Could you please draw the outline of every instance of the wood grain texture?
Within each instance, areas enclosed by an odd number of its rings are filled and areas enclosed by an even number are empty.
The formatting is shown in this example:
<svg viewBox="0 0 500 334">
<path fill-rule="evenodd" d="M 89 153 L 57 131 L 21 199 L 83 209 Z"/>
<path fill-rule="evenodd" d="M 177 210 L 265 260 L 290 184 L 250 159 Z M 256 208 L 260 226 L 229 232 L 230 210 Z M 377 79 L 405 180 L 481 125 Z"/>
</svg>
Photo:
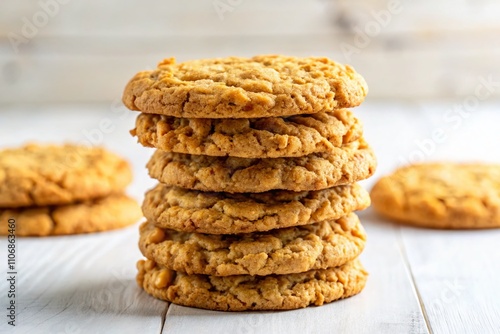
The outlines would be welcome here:
<svg viewBox="0 0 500 334">
<path fill-rule="evenodd" d="M 368 2 L 361 0 L 283 0 L 266 1 L 222 0 L 218 2 L 201 0 L 192 0 L 188 2 L 144 0 L 141 6 L 117 0 L 111 0 L 104 4 L 98 0 L 88 0 L 84 3 L 67 1 L 56 8 L 49 23 L 42 28 L 42 33 L 48 35 L 84 35 L 97 36 L 101 35 L 122 36 L 159 35 L 244 35 L 250 32 L 259 35 L 271 34 L 278 35 L 308 34 L 322 32 L 339 32 L 374 20 L 374 13 L 388 9 L 390 1 L 384 0 L 372 0 Z M 401 12 L 394 15 L 383 31 L 388 33 L 404 31 L 428 32 L 434 30 L 464 30 L 488 27 L 499 27 L 498 12 L 500 5 L 496 0 L 483 0 L 479 2 L 459 2 L 451 0 L 413 2 L 398 1 Z M 20 31 L 24 22 L 21 17 L 31 19 L 34 14 L 42 9 L 38 1 L 5 2 L 0 17 L 0 30 L 5 34 L 10 31 Z M 228 5 L 218 12 L 214 3 Z M 115 11 L 119 6 L 120 12 Z"/>
<path fill-rule="evenodd" d="M 27 238 L 17 240 L 18 261 L 17 306 L 16 333 L 111 333 L 137 333 L 141 332 L 150 333 L 159 332 L 161 325 L 161 313 L 165 306 L 162 302 L 150 298 L 139 289 L 135 283 L 135 260 L 141 256 L 134 245 L 137 238 L 137 226 L 123 230 L 90 235 L 65 237 Z M 1 257 L 6 259 L 6 242 L 2 240 Z M 9 326 L 2 320 L 0 331 L 9 331 Z M 2 280 L 0 291 L 6 291 L 6 281 Z M 2 297 L 2 310 L 5 305 L 6 298 Z"/>
<path fill-rule="evenodd" d="M 283 312 L 255 312 L 240 314 L 209 311 L 183 307 L 174 305 L 170 306 L 165 323 L 165 333 L 313 333 L 404 333 L 413 334 L 428 333 L 425 322 L 400 250 L 398 227 L 372 223 L 369 215 L 359 213 L 364 224 L 369 238 L 361 259 L 369 273 L 367 285 L 359 295 L 321 306 Z"/>
<path fill-rule="evenodd" d="M 428 333 L 428 328 L 435 333 L 499 333 L 500 291 L 497 286 L 499 275 L 498 230 L 449 232 L 396 226 L 367 211 L 360 214 L 369 238 L 362 260 L 370 274 L 366 288 L 360 295 L 324 306 L 285 312 L 239 313 L 212 312 L 171 305 L 164 320 L 167 304 L 150 297 L 137 288 L 134 280 L 135 262 L 139 258 L 137 225 L 123 230 L 90 235 L 38 239 L 34 238 L 18 239 L 19 284 L 18 315 L 19 326 L 15 333 L 159 333 L 163 325 L 163 333 L 310 333 Z M 423 103 L 368 102 L 355 109 L 356 116 L 363 120 L 367 140 L 371 143 L 380 160 L 376 177 L 363 182 L 368 189 L 378 176 L 389 172 L 421 149 L 420 143 L 425 142 L 436 128 L 446 128 L 447 139 L 422 156 L 427 160 L 476 160 L 500 163 L 497 153 L 500 136 L 498 132 L 500 102 L 483 102 L 455 128 L 443 120 L 443 115 L 461 100 L 445 100 Z M 144 167 L 152 151 L 139 146 L 127 131 L 132 128 L 136 113 L 128 113 L 116 104 L 89 105 L 13 106 L 0 108 L 0 146 L 16 146 L 27 141 L 62 142 L 66 141 L 100 143 L 128 158 L 134 166 L 135 180 L 128 191 L 132 196 L 141 201 L 145 191 L 154 185 Z M 114 127 L 109 133 L 96 132 L 102 119 L 110 119 Z M 6 280 L 0 280 L 0 307 L 6 307 Z M 0 261 L 6 258 L 6 240 L 0 239 Z M 11 332 L 2 319 L 0 332 Z"/>
<path fill-rule="evenodd" d="M 479 78 L 492 76 L 497 82 L 500 75 L 500 69 L 495 65 L 500 56 L 496 29 L 467 33 L 462 39 L 456 37 L 456 32 L 435 32 L 430 35 L 420 34 L 410 37 L 404 34 L 383 34 L 371 40 L 370 44 L 352 54 L 343 52 L 341 47 L 342 43 L 353 44 L 356 35 L 343 32 L 303 35 L 193 36 L 168 36 L 114 37 L 102 36 L 98 39 L 92 36 L 40 36 L 30 41 L 27 46 L 37 51 L 23 53 L 19 56 L 13 54 L 9 43 L 0 38 L 0 49 L 9 50 L 0 55 L 0 89 L 5 93 L 0 96 L 0 103 L 31 102 L 55 103 L 62 102 L 100 102 L 113 100 L 121 96 L 125 84 L 138 71 L 154 68 L 159 61 L 168 56 L 176 56 L 179 61 L 193 59 L 232 56 L 252 56 L 258 54 L 284 54 L 298 56 L 326 56 L 342 63 L 351 64 L 368 82 L 370 89 L 369 98 L 389 98 L 408 99 L 465 97 L 473 94 Z M 68 84 L 67 71 L 82 79 Z M 500 89 L 492 90 L 492 96 L 500 97 Z M 100 73 L 99 80 L 89 73 Z"/>
<path fill-rule="evenodd" d="M 435 333 L 451 334 L 456 333 L 480 334 L 487 333 L 500 333 L 500 290 L 499 285 L 500 254 L 497 250 L 500 236 L 500 230 L 483 230 L 471 232 L 459 231 L 435 231 L 430 234 L 428 230 L 408 227 L 402 230 L 403 239 L 411 268 L 429 320 Z"/>
<path fill-rule="evenodd" d="M 353 65 L 367 80 L 370 86 L 370 97 L 415 99 L 466 96 L 473 93 L 479 75 L 500 77 L 497 61 L 500 55 L 500 3 L 495 0 L 466 1 L 441 0 L 437 1 L 339 0 L 300 0 L 248 1 L 238 0 L 144 1 L 139 5 L 111 0 L 104 4 L 97 0 L 90 0 L 83 3 L 72 1 L 53 7 L 43 20 L 44 11 L 38 1 L 5 1 L 0 12 L 0 90 L 0 103 L 27 101 L 36 102 L 68 102 L 109 101 L 121 93 L 125 82 L 137 72 L 153 67 L 164 57 L 176 56 L 180 60 L 236 55 L 245 56 L 266 53 L 280 53 L 301 56 L 325 56 Z M 41 21 L 30 30 L 26 22 L 34 23 L 34 17 Z M 78 83 L 68 79 L 68 72 L 79 78 Z M 389 3 L 396 3 L 397 11 L 389 12 Z M 500 97 L 499 89 L 493 95 Z M 57 4 L 58 0 L 45 0 Z"/>
</svg>

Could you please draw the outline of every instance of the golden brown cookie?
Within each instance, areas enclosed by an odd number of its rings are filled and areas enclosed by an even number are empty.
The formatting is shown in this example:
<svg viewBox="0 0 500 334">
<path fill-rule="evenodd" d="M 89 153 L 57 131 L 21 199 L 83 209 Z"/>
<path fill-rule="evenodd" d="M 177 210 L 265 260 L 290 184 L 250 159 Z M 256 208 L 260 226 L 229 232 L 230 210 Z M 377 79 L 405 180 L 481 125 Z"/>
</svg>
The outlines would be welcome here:
<svg viewBox="0 0 500 334">
<path fill-rule="evenodd" d="M 58 235 L 77 234 L 111 230 L 127 226 L 136 223 L 142 215 L 138 203 L 134 200 L 124 195 L 116 194 L 99 199 L 89 200 L 84 202 L 59 206 L 22 208 L 12 209 L 0 209 L 0 235 L 4 235 L 8 234 L 7 221 L 12 218 L 16 221 L 15 235 L 20 236 L 39 236 Z"/>
<path fill-rule="evenodd" d="M 318 190 L 340 185 L 350 184 L 367 178 L 372 175 L 376 167 L 376 159 L 373 153 L 364 140 L 360 139 L 341 148 L 333 148 L 332 153 L 312 154 L 304 157 L 256 159 L 229 157 L 214 157 L 165 152 L 158 150 L 154 153 L 147 165 L 150 176 L 168 185 L 203 191 L 221 191 L 233 193 L 248 192 L 262 192 L 279 189 L 294 191 L 303 191 Z"/>
<path fill-rule="evenodd" d="M 249 158 L 299 157 L 313 153 L 330 152 L 334 147 L 338 147 L 356 140 L 362 136 L 362 126 L 358 119 L 349 111 L 345 109 L 339 109 L 331 112 L 322 112 L 311 115 L 303 115 L 287 117 L 275 117 L 252 119 L 190 119 L 140 113 L 136 121 L 136 128 L 131 131 L 142 145 L 149 147 L 155 147 L 164 151 L 199 155 L 220 156 L 229 156 Z"/>
<path fill-rule="evenodd" d="M 283 275 L 258 276 L 244 275 L 222 277 L 201 275 L 188 275 L 166 269 L 149 260 L 140 260 L 137 265 L 138 269 L 137 282 L 147 293 L 157 298 L 181 305 L 212 310 L 229 311 L 262 310 L 282 310 L 303 308 L 312 305 L 319 305 L 355 295 L 363 290 L 368 274 L 357 259 L 339 267 L 317 270 L 313 270 L 303 273 Z"/>
<path fill-rule="evenodd" d="M 371 192 L 374 209 L 381 214 L 393 219 L 415 225 L 436 228 L 463 229 L 500 227 L 500 165 L 486 164 L 430 163 L 413 165 L 397 169 L 393 174 L 382 178 L 376 183 Z"/>
<path fill-rule="evenodd" d="M 189 118 L 250 118 L 310 114 L 338 108 L 355 107 L 363 101 L 368 91 L 365 80 L 349 66 L 340 64 L 326 58 L 301 58 L 271 55 L 265 55 L 248 58 L 230 57 L 226 58 L 194 60 L 176 64 L 175 58 L 169 58 L 162 61 L 155 70 L 139 72 L 128 82 L 123 95 L 123 102 L 130 110 L 137 110 L 147 113 Z"/>
<path fill-rule="evenodd" d="M 7 208 L 29 206 L 64 204 L 106 196 L 112 193 L 121 191 L 131 182 L 132 174 L 129 164 L 123 159 L 103 148 L 72 145 L 41 145 L 32 144 L 17 148 L 0 150 L 0 207 Z"/>
<path fill-rule="evenodd" d="M 355 214 L 352 213 L 346 217 L 303 226 L 279 229 L 266 232 L 234 235 L 217 235 L 181 232 L 155 227 L 153 223 L 147 221 L 141 225 L 139 246 L 144 256 L 169 269 L 190 274 L 200 274 L 218 276 L 287 274 L 304 272 L 314 269 L 323 269 L 340 266 L 356 258 L 364 248 L 366 237 L 364 230 Z"/>
<path fill-rule="evenodd" d="M 181 231 L 214 234 L 231 234 L 255 232 L 310 224 L 322 221 L 339 219 L 353 211 L 362 210 L 370 206 L 370 199 L 368 193 L 359 184 L 354 184 L 329 188 L 323 190 L 306 192 L 272 191 L 261 193 L 248 193 L 238 194 L 206 192 L 166 186 L 162 184 L 158 185 L 146 193 L 142 208 L 146 218 L 160 227 Z"/>
</svg>

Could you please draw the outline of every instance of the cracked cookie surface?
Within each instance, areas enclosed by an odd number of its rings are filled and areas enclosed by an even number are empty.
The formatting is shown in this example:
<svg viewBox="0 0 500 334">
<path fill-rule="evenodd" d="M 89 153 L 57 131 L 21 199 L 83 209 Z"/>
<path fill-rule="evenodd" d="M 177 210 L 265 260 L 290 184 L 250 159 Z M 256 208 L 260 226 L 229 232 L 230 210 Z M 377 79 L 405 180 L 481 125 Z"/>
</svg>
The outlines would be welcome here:
<svg viewBox="0 0 500 334">
<path fill-rule="evenodd" d="M 366 235 L 357 217 L 354 213 L 336 220 L 331 220 L 303 226 L 278 229 L 266 232 L 234 235 L 216 235 L 180 232 L 156 227 L 150 222 L 143 223 L 140 228 L 140 237 L 139 246 L 144 256 L 169 269 L 190 274 L 200 274 L 218 276 L 287 274 L 304 272 L 314 269 L 323 269 L 340 266 L 356 258 L 364 248 Z"/>
<path fill-rule="evenodd" d="M 139 72 L 128 82 L 123 94 L 123 103 L 130 109 L 148 113 L 190 118 L 248 118 L 280 116 L 315 113 L 336 108 L 344 108 L 357 106 L 363 101 L 368 91 L 366 81 L 349 66 L 340 64 L 326 58 L 301 58 L 273 55 L 263 55 L 250 58 L 231 57 L 225 58 L 195 60 L 177 63 L 174 58 L 164 59 L 155 70 Z"/>
<path fill-rule="evenodd" d="M 222 277 L 202 275 L 188 275 L 170 270 L 162 267 L 150 260 L 140 260 L 137 265 L 138 273 L 136 278 L 138 285 L 151 295 L 157 298 L 181 305 L 212 310 L 229 311 L 262 310 L 285 310 L 303 308 L 313 304 L 317 306 L 357 294 L 364 288 L 368 276 L 358 259 L 341 266 L 327 269 L 313 270 L 303 273 L 296 274 L 261 276 L 242 275 Z"/>
<path fill-rule="evenodd" d="M 363 138 L 340 148 L 333 148 L 332 153 L 312 154 L 304 157 L 255 159 L 231 157 L 215 157 L 166 152 L 157 149 L 147 164 L 150 176 L 167 185 L 203 191 L 221 191 L 233 193 L 254 192 L 263 192 L 276 189 L 295 191 L 302 191 L 319 190 L 335 186 L 353 183 L 367 178 L 372 175 L 376 167 L 376 158 Z"/>
<path fill-rule="evenodd" d="M 255 232 L 310 224 L 327 220 L 338 219 L 354 211 L 366 209 L 370 204 L 370 199 L 367 191 L 358 184 L 339 186 L 317 191 L 292 192 L 288 191 L 272 191 L 261 193 L 249 193 L 237 194 L 210 192 L 202 192 L 159 184 L 146 193 L 142 209 L 146 218 L 160 227 L 181 231 L 214 234 L 231 234 Z"/>
<path fill-rule="evenodd" d="M 362 126 L 359 120 L 349 111 L 344 108 L 330 112 L 322 112 L 311 115 L 302 115 L 283 118 L 275 117 L 252 119 L 210 119 L 178 118 L 161 115 L 147 114 L 142 113 L 137 117 L 136 126 L 131 132 L 143 146 L 157 148 L 165 151 L 198 155 L 221 156 L 229 156 L 249 158 L 299 157 L 313 153 L 330 152 L 334 147 L 338 147 L 356 140 L 362 136 Z"/>
<path fill-rule="evenodd" d="M 111 230 L 127 226 L 133 224 L 139 220 L 142 215 L 138 203 L 134 200 L 124 195 L 116 194 L 99 199 L 89 200 L 81 203 L 77 203 L 58 206 L 40 207 L 32 207 L 12 209 L 0 209 L 0 235 L 8 235 L 8 229 L 7 221 L 12 218 L 16 220 L 16 225 L 15 234 L 18 236 L 41 236 L 56 235 L 79 234 Z"/>
<path fill-rule="evenodd" d="M 131 168 L 125 160 L 102 148 L 73 145 L 42 145 L 31 144 L 18 148 L 0 150 L 0 207 L 15 207 L 63 204 L 100 197 L 123 190 L 130 182 L 132 178 Z"/>
<path fill-rule="evenodd" d="M 426 163 L 399 168 L 393 173 L 380 179 L 371 190 L 371 195 L 374 209 L 381 214 L 390 218 L 410 224 L 436 228 L 459 229 L 466 229 L 500 227 L 500 165 L 488 164 L 431 163 Z"/>
</svg>

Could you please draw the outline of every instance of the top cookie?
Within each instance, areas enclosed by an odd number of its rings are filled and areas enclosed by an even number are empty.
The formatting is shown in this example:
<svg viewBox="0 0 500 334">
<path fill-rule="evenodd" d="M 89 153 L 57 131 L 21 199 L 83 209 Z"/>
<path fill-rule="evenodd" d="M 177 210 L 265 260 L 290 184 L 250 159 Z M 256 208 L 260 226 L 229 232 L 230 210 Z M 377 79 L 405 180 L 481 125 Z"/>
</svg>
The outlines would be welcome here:
<svg viewBox="0 0 500 334">
<path fill-rule="evenodd" d="M 100 197 L 123 190 L 132 178 L 132 173 L 129 165 L 126 161 L 102 148 L 71 145 L 58 146 L 54 145 L 39 145 L 31 144 L 15 149 L 7 149 L 0 151 L 0 207 L 14 207 L 63 204 Z"/>
<path fill-rule="evenodd" d="M 500 227 L 500 165 L 440 163 L 429 163 L 404 167 L 397 170 L 391 175 L 384 177 L 378 181 L 371 191 L 373 206 L 376 211 L 388 217 L 401 221 L 417 225 L 438 228 L 477 228 Z"/>
<path fill-rule="evenodd" d="M 249 58 L 234 57 L 196 60 L 176 64 L 175 58 L 169 58 L 162 61 L 155 70 L 139 72 L 128 82 L 123 95 L 123 103 L 130 109 L 149 113 L 188 118 L 253 118 L 315 113 L 336 108 L 355 107 L 363 101 L 368 91 L 366 81 L 349 66 L 340 64 L 326 58 L 301 58 L 273 55 L 266 55 Z"/>
</svg>

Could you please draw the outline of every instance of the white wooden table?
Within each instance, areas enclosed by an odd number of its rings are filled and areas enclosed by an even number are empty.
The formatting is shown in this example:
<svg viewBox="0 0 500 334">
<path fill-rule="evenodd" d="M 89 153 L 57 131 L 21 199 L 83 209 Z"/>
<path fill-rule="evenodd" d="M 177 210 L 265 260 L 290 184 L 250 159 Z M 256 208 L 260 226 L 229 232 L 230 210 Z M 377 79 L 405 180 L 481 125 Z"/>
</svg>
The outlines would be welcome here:
<svg viewBox="0 0 500 334">
<path fill-rule="evenodd" d="M 500 333 L 500 230 L 468 231 L 440 231 L 398 226 L 377 217 L 369 208 L 360 215 L 370 239 L 361 258 L 370 273 L 366 289 L 357 296 L 323 306 L 283 312 L 225 313 L 168 305 L 145 294 L 135 284 L 135 263 L 141 257 L 137 246 L 138 236 L 137 225 L 123 230 L 80 236 L 17 239 L 17 316 L 15 329 L 6 324 L 7 290 L 7 242 L 3 237 L 0 242 L 0 261 L 3 275 L 0 280 L 1 333 L 285 333 L 476 333 L 481 334 Z M 369 101 L 357 110 L 365 125 L 366 136 L 379 157 L 379 167 L 375 176 L 363 184 L 369 188 L 378 177 L 390 171 L 403 161 L 424 151 L 425 159 L 479 160 L 500 162 L 500 112 L 500 102 L 490 101 L 479 106 L 456 128 L 442 117 L 457 101 L 443 101 L 423 103 Z M 128 192 L 141 202 L 143 193 L 155 183 L 148 178 L 144 166 L 152 150 L 142 148 L 128 133 L 136 114 L 110 105 L 68 106 L 5 106 L 0 109 L 0 146 L 16 146 L 28 141 L 60 142 L 64 141 L 85 142 L 85 133 L 94 133 L 94 140 L 129 158 L 135 169 L 135 179 Z M 427 140 L 436 128 L 444 128 L 448 140 L 433 147 Z M 102 118 L 109 118 L 115 129 L 98 135 L 96 131 Z"/>
</svg>

